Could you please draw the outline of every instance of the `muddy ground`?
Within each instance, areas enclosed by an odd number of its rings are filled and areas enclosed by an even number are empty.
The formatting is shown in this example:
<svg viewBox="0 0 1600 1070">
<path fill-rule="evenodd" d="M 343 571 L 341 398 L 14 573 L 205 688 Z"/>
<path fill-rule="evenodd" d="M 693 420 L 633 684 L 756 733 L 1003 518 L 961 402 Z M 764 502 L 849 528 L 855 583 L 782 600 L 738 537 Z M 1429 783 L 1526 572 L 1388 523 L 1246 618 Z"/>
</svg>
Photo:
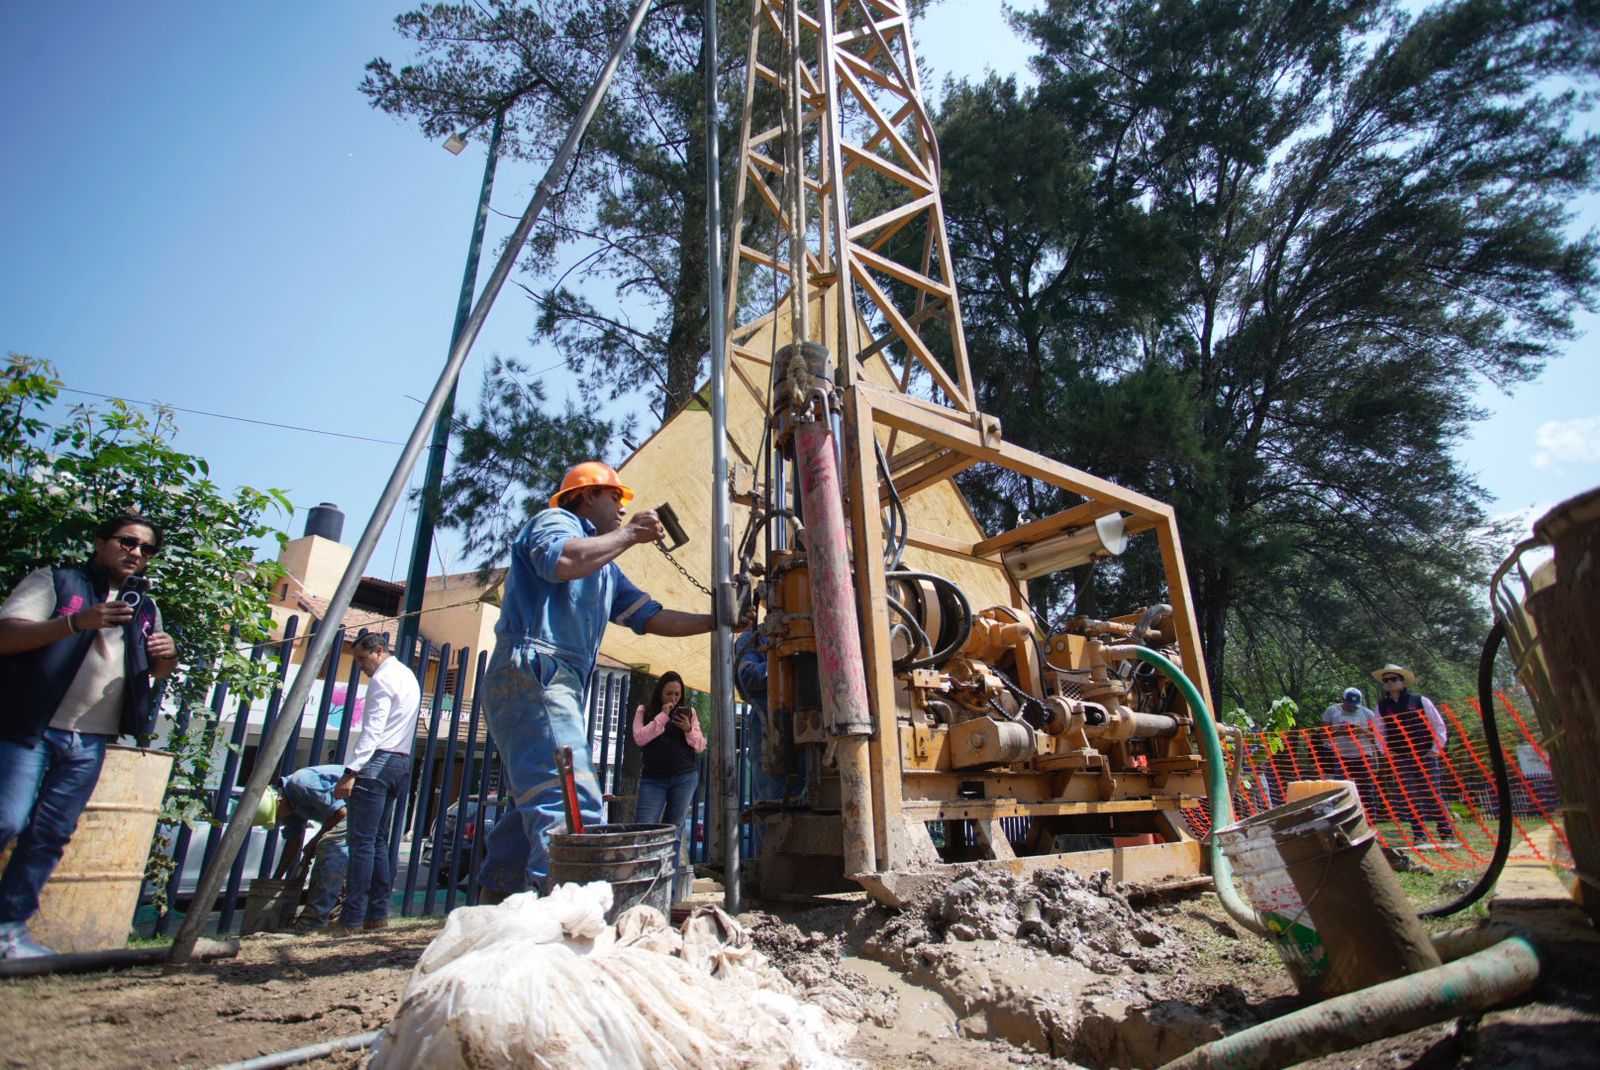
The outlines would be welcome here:
<svg viewBox="0 0 1600 1070">
<path fill-rule="evenodd" d="M 1107 881 L 1054 872 L 1031 878 L 969 877 L 934 890 L 895 913 L 853 897 L 769 906 L 772 912 L 745 917 L 753 940 L 808 997 L 858 1028 L 849 1053 L 867 1066 L 911 1070 L 956 1068 L 1156 1066 L 1201 1042 L 1298 1007 L 1292 985 L 1270 946 L 1232 925 L 1210 892 L 1132 899 Z M 263 935 L 244 940 L 240 956 L 167 976 L 155 967 L 119 973 L 0 982 L 0 1065 L 18 1067 L 207 1067 L 379 1028 L 393 1016 L 413 964 L 441 924 L 431 919 L 354 937 Z M 1540 909 L 1558 920 L 1547 939 L 1553 959 L 1539 999 L 1484 1016 L 1437 1026 L 1306 1065 L 1324 1069 L 1589 1065 L 1600 1046 L 1600 1006 L 1593 968 L 1599 946 L 1587 922 L 1573 922 L 1571 906 L 1525 898 L 1503 920 L 1538 926 Z M 344 1053 L 305 1066 L 360 1067 L 364 1057 Z"/>
</svg>

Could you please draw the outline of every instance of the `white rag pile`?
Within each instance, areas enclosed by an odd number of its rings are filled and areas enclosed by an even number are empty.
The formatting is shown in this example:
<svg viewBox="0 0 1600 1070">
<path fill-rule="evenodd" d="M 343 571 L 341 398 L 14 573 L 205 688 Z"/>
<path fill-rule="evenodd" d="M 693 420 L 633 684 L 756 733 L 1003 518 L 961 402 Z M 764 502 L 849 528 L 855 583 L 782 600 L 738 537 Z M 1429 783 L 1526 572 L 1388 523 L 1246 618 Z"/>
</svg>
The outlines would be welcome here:
<svg viewBox="0 0 1600 1070">
<path fill-rule="evenodd" d="M 692 1070 L 844 1070 L 858 1065 L 838 1055 L 854 1029 L 798 998 L 794 989 L 749 943 L 737 921 L 713 907 L 701 908 L 677 931 L 653 907 L 631 907 L 612 927 L 603 920 L 613 901 L 610 885 L 559 885 L 547 899 L 524 893 L 495 906 L 457 908 L 416 965 L 396 1019 L 385 1028 L 375 1047 L 372 1070 L 527 1070 Z"/>
</svg>

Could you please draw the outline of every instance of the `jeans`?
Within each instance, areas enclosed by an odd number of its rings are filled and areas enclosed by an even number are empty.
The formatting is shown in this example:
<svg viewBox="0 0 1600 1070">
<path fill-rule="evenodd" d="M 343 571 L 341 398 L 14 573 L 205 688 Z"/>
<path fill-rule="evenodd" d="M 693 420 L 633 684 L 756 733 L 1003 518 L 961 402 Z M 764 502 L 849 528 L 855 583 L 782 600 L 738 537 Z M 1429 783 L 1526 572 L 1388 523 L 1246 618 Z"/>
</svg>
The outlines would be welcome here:
<svg viewBox="0 0 1600 1070">
<path fill-rule="evenodd" d="M 40 892 L 58 864 L 98 780 L 110 737 L 47 728 L 39 741 L 31 744 L 0 739 L 0 847 L 16 838 L 16 843 L 0 884 L 0 925 L 26 922 L 38 909 Z"/>
<path fill-rule="evenodd" d="M 671 824 L 681 832 L 691 807 L 700 776 L 699 770 L 692 770 L 670 778 L 641 778 L 638 790 L 635 821 L 641 824 Z"/>
<path fill-rule="evenodd" d="M 546 891 L 549 864 L 547 836 L 565 829 L 563 795 L 555 757 L 558 748 L 571 747 L 580 812 L 586 825 L 602 822 L 601 790 L 592 766 L 583 701 L 588 673 L 526 643 L 501 642 L 497 645 L 481 684 L 480 697 L 488 727 L 502 758 L 502 774 L 508 784 L 508 804 L 495 823 L 487 839 L 487 851 L 479 875 L 481 885 L 496 892 L 513 893 L 529 887 Z"/>
<path fill-rule="evenodd" d="M 700 778 L 700 772 L 696 769 L 668 778 L 640 778 L 634 821 L 640 824 L 668 824 L 674 827 L 677 838 L 675 892 L 673 896 L 674 901 L 690 898 L 692 879 L 688 872 L 688 850 L 690 843 L 688 820 Z"/>
<path fill-rule="evenodd" d="M 349 865 L 349 854 L 347 842 L 348 830 L 347 820 L 342 820 L 322 834 L 316 850 L 305 919 L 312 924 L 323 925 L 331 920 L 345 886 Z"/>
<path fill-rule="evenodd" d="M 390 863 L 389 836 L 397 801 L 404 799 L 411 772 L 411 756 L 380 750 L 359 773 L 348 801 L 346 815 L 349 864 L 345 902 L 340 921 L 352 929 L 368 923 L 387 920 L 393 879 Z"/>
</svg>

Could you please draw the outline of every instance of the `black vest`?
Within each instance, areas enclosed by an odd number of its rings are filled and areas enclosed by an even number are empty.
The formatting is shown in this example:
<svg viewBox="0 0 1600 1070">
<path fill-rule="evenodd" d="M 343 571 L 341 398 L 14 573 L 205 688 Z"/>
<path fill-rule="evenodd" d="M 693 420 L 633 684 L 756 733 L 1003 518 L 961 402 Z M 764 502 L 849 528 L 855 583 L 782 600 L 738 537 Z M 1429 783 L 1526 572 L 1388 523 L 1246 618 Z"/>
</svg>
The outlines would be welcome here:
<svg viewBox="0 0 1600 1070">
<path fill-rule="evenodd" d="M 25 653 L 0 657 L 0 680 L 4 681 L 5 701 L 0 708 L 0 738 L 29 744 L 38 741 L 54 716 L 94 642 L 94 631 L 81 631 Z M 124 625 L 124 689 L 119 734 L 147 737 L 153 734 L 156 716 L 155 694 L 149 679 L 149 662 L 144 639 L 154 628 L 157 617 L 155 603 L 146 595 L 140 602 L 131 621 Z M 103 570 L 87 565 L 53 569 L 57 617 L 105 601 L 109 593 L 109 578 Z"/>
<path fill-rule="evenodd" d="M 685 733 L 669 723 L 661 734 L 642 749 L 641 777 L 653 780 L 672 779 L 697 769 L 698 756 L 689 743 Z"/>
<path fill-rule="evenodd" d="M 1407 745 L 1417 755 L 1429 754 L 1434 746 L 1434 737 L 1423 707 L 1421 698 L 1404 689 L 1398 700 L 1386 696 L 1378 702 L 1377 711 L 1382 719 L 1386 744 L 1393 750 L 1400 748 L 1399 753 L 1405 754 Z"/>
</svg>

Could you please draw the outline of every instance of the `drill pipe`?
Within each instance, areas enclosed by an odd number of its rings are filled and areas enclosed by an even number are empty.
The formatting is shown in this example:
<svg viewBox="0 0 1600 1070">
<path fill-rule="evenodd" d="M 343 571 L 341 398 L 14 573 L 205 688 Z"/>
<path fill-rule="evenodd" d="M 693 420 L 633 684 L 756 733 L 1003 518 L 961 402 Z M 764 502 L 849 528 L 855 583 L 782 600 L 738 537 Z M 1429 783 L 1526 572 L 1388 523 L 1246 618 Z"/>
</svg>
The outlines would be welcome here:
<svg viewBox="0 0 1600 1070">
<path fill-rule="evenodd" d="M 843 812 L 845 868 L 847 874 L 876 872 L 875 839 L 867 748 L 872 724 L 866 689 L 855 592 L 848 551 L 841 488 L 831 423 L 824 409 L 818 419 L 796 422 L 794 437 L 796 462 L 807 529 L 806 546 L 823 711 L 836 742 Z"/>
</svg>

